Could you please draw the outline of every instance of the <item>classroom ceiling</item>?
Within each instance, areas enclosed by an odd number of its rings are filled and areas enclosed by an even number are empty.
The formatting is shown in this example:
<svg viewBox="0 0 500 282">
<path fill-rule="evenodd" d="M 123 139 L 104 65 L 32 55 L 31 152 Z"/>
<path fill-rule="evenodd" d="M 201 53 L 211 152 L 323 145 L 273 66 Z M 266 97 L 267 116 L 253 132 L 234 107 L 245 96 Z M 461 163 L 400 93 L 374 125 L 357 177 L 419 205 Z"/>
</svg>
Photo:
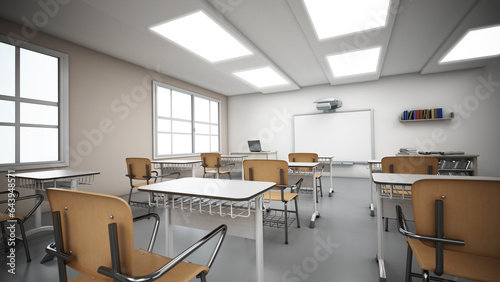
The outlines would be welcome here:
<svg viewBox="0 0 500 282">
<path fill-rule="evenodd" d="M 337 85 L 376 80 L 381 77 L 409 73 L 429 74 L 484 66 L 499 57 L 441 65 L 437 63 L 469 29 L 500 24 L 500 0 L 391 0 L 386 27 L 366 32 L 337 37 L 329 40 L 318 40 L 301 0 L 71 0 L 1 0 L 0 5 L 0 17 L 22 24 L 27 31 L 30 27 L 49 34 L 213 91 L 228 96 L 255 93 L 271 93 L 295 90 L 309 86 L 328 84 Z M 149 27 L 201 10 L 206 13 L 253 51 L 253 55 L 217 63 L 211 63 L 150 31 Z M 380 60 L 376 71 L 367 75 L 350 76 L 342 79 L 333 77 L 325 56 L 346 51 L 370 48 L 381 45 Z M 284 86 L 256 88 L 236 77 L 232 72 L 257 68 L 269 65 L 290 83 Z"/>
</svg>

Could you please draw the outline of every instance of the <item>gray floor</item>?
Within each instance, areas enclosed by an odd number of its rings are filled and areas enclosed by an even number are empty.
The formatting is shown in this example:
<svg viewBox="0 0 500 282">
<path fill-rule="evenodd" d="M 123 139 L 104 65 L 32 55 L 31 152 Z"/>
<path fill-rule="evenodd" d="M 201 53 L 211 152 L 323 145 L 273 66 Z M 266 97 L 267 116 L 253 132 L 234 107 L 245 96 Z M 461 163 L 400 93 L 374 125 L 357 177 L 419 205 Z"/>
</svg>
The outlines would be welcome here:
<svg viewBox="0 0 500 282">
<path fill-rule="evenodd" d="M 335 192 L 332 197 L 328 197 L 328 186 L 324 186 L 325 196 L 319 200 L 320 215 L 313 230 L 308 227 L 312 210 L 312 194 L 301 194 L 299 205 L 301 228 L 291 225 L 289 233 L 289 245 L 284 245 L 284 229 L 264 227 L 264 247 L 265 281 L 273 282 L 328 281 L 360 281 L 365 282 L 378 281 L 378 267 L 375 258 L 377 246 L 376 218 L 369 215 L 370 187 L 368 179 L 346 178 L 335 178 L 334 183 Z M 208 281 L 229 282 L 236 281 L 240 282 L 255 281 L 255 244 L 253 240 L 228 236 L 208 276 Z M 23 247 L 16 253 L 16 275 L 7 274 L 7 262 L 4 254 L 0 259 L 0 281 L 25 281 L 48 282 L 57 281 L 57 266 L 55 260 L 44 264 L 39 263 L 44 255 L 44 247 L 53 240 L 49 233 L 37 237 L 33 236 L 29 239 L 32 262 L 26 263 Z M 404 281 L 404 272 L 406 256 L 406 244 L 403 236 L 396 232 L 395 221 L 390 221 L 389 232 L 384 232 L 387 281 Z M 204 231 L 181 227 L 174 227 L 175 253 L 181 251 L 204 235 Z M 150 222 L 136 223 L 136 247 L 146 248 L 149 235 Z M 164 233 L 162 228 L 154 250 L 164 250 L 165 246 L 162 237 Z M 203 249 L 191 259 L 195 262 L 204 258 L 208 250 Z M 77 273 L 69 271 L 69 278 L 75 277 Z M 134 214 L 144 213 L 139 209 L 134 209 Z M 414 263 L 414 272 L 419 267 Z M 455 281 L 468 281 L 457 279 Z"/>
</svg>

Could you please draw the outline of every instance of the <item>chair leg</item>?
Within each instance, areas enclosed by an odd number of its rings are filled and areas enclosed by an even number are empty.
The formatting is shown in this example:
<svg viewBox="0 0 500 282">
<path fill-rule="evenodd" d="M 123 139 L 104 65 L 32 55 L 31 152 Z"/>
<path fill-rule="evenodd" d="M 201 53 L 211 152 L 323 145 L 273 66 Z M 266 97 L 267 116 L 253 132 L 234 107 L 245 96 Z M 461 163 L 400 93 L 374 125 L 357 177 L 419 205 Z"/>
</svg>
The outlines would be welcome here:
<svg viewBox="0 0 500 282">
<path fill-rule="evenodd" d="M 430 276 L 428 271 L 426 270 L 422 270 L 422 282 L 430 282 Z"/>
<path fill-rule="evenodd" d="M 25 251 L 26 257 L 28 262 L 32 261 L 30 256 L 28 242 L 25 231 L 24 224 L 20 221 L 18 221 L 18 225 L 20 226 L 20 229 L 23 240 Z"/>
<path fill-rule="evenodd" d="M 407 254 L 406 269 L 405 278 L 405 282 L 411 282 L 411 277 L 412 261 L 413 253 L 411 248 L 409 244 L 407 244 Z"/>
<path fill-rule="evenodd" d="M 284 203 L 284 208 L 285 224 L 285 244 L 288 244 L 288 214 L 287 203 Z"/>
<path fill-rule="evenodd" d="M 294 200 L 295 202 L 295 211 L 296 215 L 297 227 L 300 228 L 299 212 L 298 207 L 298 203 L 297 198 L 296 196 Z"/>
<path fill-rule="evenodd" d="M 323 197 L 322 186 L 322 181 L 321 177 L 317 178 L 318 181 L 316 182 L 319 182 L 319 186 L 318 184 L 317 187 L 319 190 L 321 197 Z"/>
<path fill-rule="evenodd" d="M 205 272 L 200 272 L 202 273 L 198 274 L 197 278 L 199 278 L 201 282 L 206 282 L 206 276 Z"/>
<path fill-rule="evenodd" d="M 131 198 L 133 191 L 133 187 L 134 189 L 133 185 L 130 189 L 128 200 L 129 206 L 131 202 Z"/>
</svg>

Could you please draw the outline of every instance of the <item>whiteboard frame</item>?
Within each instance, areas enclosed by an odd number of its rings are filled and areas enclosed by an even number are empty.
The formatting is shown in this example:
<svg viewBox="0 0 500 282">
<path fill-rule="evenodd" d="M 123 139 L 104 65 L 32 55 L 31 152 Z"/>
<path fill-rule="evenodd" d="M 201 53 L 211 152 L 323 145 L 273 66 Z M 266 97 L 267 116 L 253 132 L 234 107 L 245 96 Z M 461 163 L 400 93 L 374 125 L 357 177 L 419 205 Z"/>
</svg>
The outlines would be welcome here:
<svg viewBox="0 0 500 282">
<path fill-rule="evenodd" d="M 371 153 L 371 159 L 375 159 L 375 154 L 374 131 L 374 109 L 361 109 L 359 110 L 342 111 L 326 112 L 318 113 L 302 114 L 298 114 L 293 116 L 294 120 L 293 129 L 293 149 L 295 153 L 295 136 L 296 130 L 295 121 L 295 117 L 302 116 L 324 115 L 331 114 L 349 113 L 356 112 L 365 112 L 370 111 L 370 129 L 371 149 L 370 147 Z M 333 161 L 333 165 L 342 165 L 363 164 L 367 164 L 369 160 L 365 161 L 357 161 L 341 160 Z M 335 156 L 333 156 L 334 160 L 335 160 Z"/>
</svg>

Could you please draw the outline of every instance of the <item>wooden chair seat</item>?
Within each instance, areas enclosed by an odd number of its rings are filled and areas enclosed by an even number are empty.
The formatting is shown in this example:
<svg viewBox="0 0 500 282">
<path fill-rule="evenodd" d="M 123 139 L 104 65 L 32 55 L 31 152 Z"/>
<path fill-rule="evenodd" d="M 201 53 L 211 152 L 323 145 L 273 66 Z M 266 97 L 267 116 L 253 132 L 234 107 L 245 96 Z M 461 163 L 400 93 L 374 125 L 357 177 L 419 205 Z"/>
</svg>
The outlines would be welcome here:
<svg viewBox="0 0 500 282">
<path fill-rule="evenodd" d="M 281 201 L 282 201 L 281 192 L 269 192 L 264 194 L 264 200 Z M 284 193 L 283 197 L 283 201 L 288 202 L 298 197 L 298 194 L 296 193 Z"/>
<path fill-rule="evenodd" d="M 500 274 L 500 259 L 498 258 L 481 256 L 444 249 L 444 272 L 448 275 L 481 281 L 498 281 Z M 407 241 L 410 246 L 421 269 L 434 272 L 436 268 L 436 261 L 435 248 L 425 244 L 420 240 L 408 238 Z"/>
<path fill-rule="evenodd" d="M 132 260 L 134 267 L 130 274 L 133 276 L 140 276 L 153 272 L 172 260 L 171 258 L 166 257 L 153 253 L 147 251 L 143 249 L 135 249 L 132 254 Z M 208 272 L 209 268 L 205 266 L 186 262 L 182 262 L 157 280 L 154 281 L 165 282 L 169 282 L 173 281 L 180 282 L 189 282 L 196 276 L 192 273 Z M 108 282 L 113 281 L 113 279 L 105 276 L 81 275 L 69 281 L 75 282 L 99 282 L 104 281 Z"/>
<path fill-rule="evenodd" d="M 135 188 L 145 186 L 149 184 L 146 182 L 142 182 L 144 183 L 134 183 L 132 186 Z"/>
</svg>

